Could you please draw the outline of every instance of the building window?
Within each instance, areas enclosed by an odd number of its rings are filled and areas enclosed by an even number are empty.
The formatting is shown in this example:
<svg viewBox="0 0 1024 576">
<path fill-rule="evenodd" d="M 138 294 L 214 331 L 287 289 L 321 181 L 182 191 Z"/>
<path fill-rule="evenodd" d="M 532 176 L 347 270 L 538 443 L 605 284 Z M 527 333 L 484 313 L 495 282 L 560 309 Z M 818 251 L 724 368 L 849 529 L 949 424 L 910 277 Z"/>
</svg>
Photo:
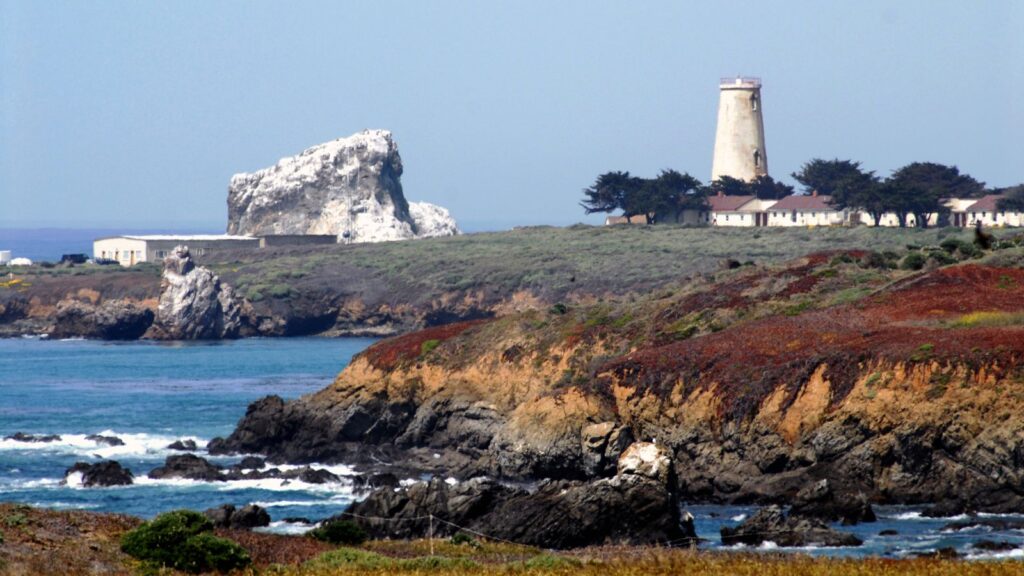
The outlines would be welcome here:
<svg viewBox="0 0 1024 576">
<path fill-rule="evenodd" d="M 796 222 L 797 220 L 797 212 L 794 208 L 791 213 L 791 218 L 792 222 Z"/>
<path fill-rule="evenodd" d="M 753 154 L 754 166 L 755 168 L 759 168 L 761 165 L 761 155 L 759 151 L 760 150 L 755 149 Z"/>
<path fill-rule="evenodd" d="M 758 96 L 755 92 L 751 97 L 751 108 L 754 112 L 758 110 Z"/>
</svg>

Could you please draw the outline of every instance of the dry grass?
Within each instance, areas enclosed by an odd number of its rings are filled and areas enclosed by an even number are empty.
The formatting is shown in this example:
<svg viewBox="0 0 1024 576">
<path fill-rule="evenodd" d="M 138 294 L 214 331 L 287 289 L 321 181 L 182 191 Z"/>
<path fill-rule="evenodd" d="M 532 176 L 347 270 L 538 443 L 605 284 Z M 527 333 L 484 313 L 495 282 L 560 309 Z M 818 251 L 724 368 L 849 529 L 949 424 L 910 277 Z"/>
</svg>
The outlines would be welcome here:
<svg viewBox="0 0 1024 576">
<path fill-rule="evenodd" d="M 783 554 L 754 554 L 625 547 L 593 548 L 558 554 L 522 547 L 494 544 L 482 544 L 477 547 L 439 543 L 435 544 L 435 556 L 430 556 L 426 541 L 411 542 L 376 542 L 359 549 L 343 548 L 328 553 L 299 567 L 276 567 L 269 572 L 280 575 L 322 576 L 336 574 L 394 574 L 444 576 L 467 574 L 492 575 L 526 574 L 545 575 L 606 575 L 615 576 L 666 575 L 809 576 L 840 575 L 992 575 L 1024 573 L 1024 564 L 1012 561 L 988 562 L 970 562 L 929 558 L 901 560 L 871 558 L 867 559 L 832 559 Z"/>
</svg>

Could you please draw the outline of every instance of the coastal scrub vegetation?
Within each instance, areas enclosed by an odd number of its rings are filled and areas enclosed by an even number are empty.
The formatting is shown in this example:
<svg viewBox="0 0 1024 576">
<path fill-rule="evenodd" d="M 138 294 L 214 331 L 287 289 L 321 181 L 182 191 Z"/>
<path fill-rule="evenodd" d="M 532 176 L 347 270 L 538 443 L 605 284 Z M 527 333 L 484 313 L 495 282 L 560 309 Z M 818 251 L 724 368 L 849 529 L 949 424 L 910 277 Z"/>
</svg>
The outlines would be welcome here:
<svg viewBox="0 0 1024 576">
<path fill-rule="evenodd" d="M 247 551 L 234 542 L 214 535 L 212 522 L 200 513 L 186 510 L 179 510 L 162 514 L 127 533 L 122 537 L 121 548 L 125 553 L 146 563 L 158 567 L 168 567 L 185 572 L 194 573 L 213 571 L 225 572 L 250 565 L 251 560 Z"/>
</svg>

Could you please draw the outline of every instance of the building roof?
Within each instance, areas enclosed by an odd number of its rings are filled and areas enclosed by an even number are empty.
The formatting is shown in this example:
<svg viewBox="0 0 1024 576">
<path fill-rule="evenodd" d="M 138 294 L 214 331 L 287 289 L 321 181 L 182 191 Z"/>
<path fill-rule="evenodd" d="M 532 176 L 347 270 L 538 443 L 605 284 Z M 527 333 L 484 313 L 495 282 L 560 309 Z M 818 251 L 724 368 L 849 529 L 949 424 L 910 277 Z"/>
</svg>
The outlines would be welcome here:
<svg viewBox="0 0 1024 576">
<path fill-rule="evenodd" d="M 252 236 L 230 235 L 197 234 L 195 235 L 122 235 L 97 238 L 96 240 L 104 240 L 121 238 L 133 240 L 152 241 L 243 241 L 259 240 Z"/>
<path fill-rule="evenodd" d="M 769 209 L 773 211 L 810 211 L 814 212 L 827 211 L 835 211 L 834 207 L 830 205 L 831 196 L 827 195 L 791 195 L 781 199 Z"/>
<path fill-rule="evenodd" d="M 727 195 L 715 195 L 708 197 L 708 201 L 711 211 L 719 212 L 734 211 L 738 211 L 746 204 L 755 199 L 754 195 L 731 196 Z"/>
<path fill-rule="evenodd" d="M 1002 198 L 1002 194 L 990 194 L 979 199 L 975 202 L 965 207 L 963 211 L 978 212 L 998 212 L 997 202 Z"/>
</svg>

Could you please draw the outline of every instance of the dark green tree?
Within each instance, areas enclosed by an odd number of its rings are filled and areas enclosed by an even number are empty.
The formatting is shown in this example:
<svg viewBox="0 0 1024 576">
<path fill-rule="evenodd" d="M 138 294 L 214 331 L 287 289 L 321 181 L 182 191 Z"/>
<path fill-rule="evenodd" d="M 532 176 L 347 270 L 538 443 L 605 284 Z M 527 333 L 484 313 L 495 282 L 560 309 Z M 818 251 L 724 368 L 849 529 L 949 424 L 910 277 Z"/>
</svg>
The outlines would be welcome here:
<svg viewBox="0 0 1024 576">
<path fill-rule="evenodd" d="M 915 162 L 898 169 L 887 181 L 891 185 L 886 191 L 887 201 L 900 216 L 901 226 L 905 226 L 908 214 L 914 214 L 917 227 L 927 227 L 928 214 L 939 213 L 940 217 L 948 216 L 948 208 L 943 205 L 943 200 L 950 198 L 971 198 L 983 196 L 985 192 L 984 184 L 965 174 L 961 174 L 956 167 L 926 162 Z"/>
<path fill-rule="evenodd" d="M 585 199 L 580 203 L 587 214 L 602 212 L 611 212 L 623 207 L 626 195 L 633 183 L 633 179 L 628 172 L 615 171 L 602 174 L 598 177 L 593 185 L 583 190 Z"/>
<path fill-rule="evenodd" d="M 794 192 L 794 187 L 776 181 L 771 177 L 767 175 L 758 176 L 754 181 L 747 184 L 749 192 L 747 193 L 764 200 L 779 199 L 792 195 Z"/>
<path fill-rule="evenodd" d="M 861 170 L 859 162 L 835 159 L 827 160 L 816 158 L 804 164 L 798 172 L 794 172 L 791 176 L 802 185 L 805 193 L 809 194 L 816 191 L 821 195 L 835 196 L 839 187 L 844 181 L 862 177 L 865 173 Z"/>
<path fill-rule="evenodd" d="M 992 192 L 1003 195 L 997 202 L 997 209 L 1000 211 L 1007 211 L 1024 212 L 1024 184 L 1018 184 L 1018 185 L 1000 189 L 993 190 Z"/>
<path fill-rule="evenodd" d="M 709 195 L 739 196 L 752 194 L 749 184 L 745 181 L 728 176 L 722 176 L 711 182 L 708 187 Z"/>
<path fill-rule="evenodd" d="M 678 221 L 685 210 L 701 210 L 707 207 L 706 191 L 701 182 L 687 173 L 681 173 L 675 170 L 667 169 L 662 171 L 653 181 L 657 198 L 654 212 L 658 221 L 663 219 L 662 214 L 671 214 L 673 221 Z"/>
</svg>

